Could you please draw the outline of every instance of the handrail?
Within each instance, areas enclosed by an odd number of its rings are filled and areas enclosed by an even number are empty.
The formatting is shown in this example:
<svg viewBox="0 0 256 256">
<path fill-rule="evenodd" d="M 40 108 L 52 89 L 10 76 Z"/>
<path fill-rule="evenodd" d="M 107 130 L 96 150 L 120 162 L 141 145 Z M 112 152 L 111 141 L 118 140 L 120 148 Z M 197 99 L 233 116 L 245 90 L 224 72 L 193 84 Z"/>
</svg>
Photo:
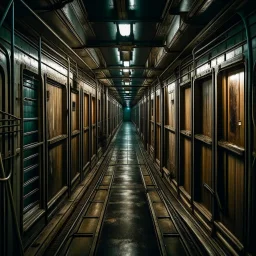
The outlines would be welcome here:
<svg viewBox="0 0 256 256">
<path fill-rule="evenodd" d="M 8 113 L 1 110 L 0 111 L 1 114 L 9 116 L 17 120 L 21 120 L 21 118 L 19 118 L 13 115 Z M 10 121 L 12 121 L 11 119 Z"/>
<path fill-rule="evenodd" d="M 0 182 L 4 182 L 9 180 L 12 175 L 12 167 L 9 174 L 7 177 L 4 177 L 5 175 L 2 176 L 5 178 L 0 178 Z M 2 173 L 5 174 L 5 172 L 3 164 L 1 152 L 0 153 L 0 168 L 2 169 Z"/>
</svg>

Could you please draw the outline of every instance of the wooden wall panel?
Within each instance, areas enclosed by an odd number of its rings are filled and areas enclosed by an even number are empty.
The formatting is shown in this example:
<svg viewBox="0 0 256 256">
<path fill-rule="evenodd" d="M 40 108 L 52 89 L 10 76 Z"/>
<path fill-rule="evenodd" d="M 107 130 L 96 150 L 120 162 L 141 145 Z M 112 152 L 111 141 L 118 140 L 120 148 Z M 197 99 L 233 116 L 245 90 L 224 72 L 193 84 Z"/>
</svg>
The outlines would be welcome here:
<svg viewBox="0 0 256 256">
<path fill-rule="evenodd" d="M 180 161 L 181 179 L 181 183 L 188 194 L 191 194 L 191 138 L 186 135 L 182 134 L 181 133 L 180 144 Z M 191 132 L 191 90 L 190 86 L 185 88 L 181 88 L 180 101 L 180 128 L 183 132 L 183 130 Z"/>
<path fill-rule="evenodd" d="M 165 111 L 165 125 L 169 125 L 170 127 L 175 128 L 175 94 L 175 90 L 168 92 L 168 88 L 167 86 L 165 93 L 165 102 L 166 106 Z"/>
<path fill-rule="evenodd" d="M 72 118 L 71 116 L 72 120 L 72 131 L 79 130 L 79 113 L 80 109 L 79 98 L 79 94 L 77 93 L 71 93 L 71 104 Z"/>
<path fill-rule="evenodd" d="M 183 121 L 183 125 L 182 129 L 191 131 L 191 88 L 186 88 L 184 91 L 184 106 Z"/>
<path fill-rule="evenodd" d="M 241 242 L 243 239 L 243 226 L 244 204 L 244 164 L 242 160 L 237 159 L 232 153 L 222 152 L 221 156 L 219 156 L 218 175 L 218 192 L 222 203 L 223 211 L 219 212 L 220 216 L 220 220 Z"/>
<path fill-rule="evenodd" d="M 183 177 L 182 182 L 185 190 L 190 194 L 191 188 L 191 176 L 190 178 L 191 172 L 191 142 L 189 139 L 185 138 L 181 138 L 180 146 L 181 148 L 181 152 L 183 153 L 181 156 L 181 170 L 183 170 Z"/>
<path fill-rule="evenodd" d="M 204 141 L 200 141 L 196 135 L 195 138 L 195 200 L 199 202 L 209 211 L 211 211 L 211 203 L 212 197 L 208 189 L 203 184 L 207 185 L 207 187 L 212 188 L 212 168 L 211 164 L 212 154 L 211 146 L 206 144 Z M 201 139 L 211 140 L 212 134 L 212 78 L 211 76 L 195 82 L 195 134 L 201 136 Z"/>
<path fill-rule="evenodd" d="M 84 132 L 83 141 L 83 148 L 84 146 L 83 151 L 83 168 L 89 161 L 89 134 L 88 130 Z"/>
<path fill-rule="evenodd" d="M 101 122 L 101 101 L 102 100 L 98 99 L 98 106 L 97 110 L 98 114 L 98 122 Z"/>
<path fill-rule="evenodd" d="M 150 114 L 150 118 L 151 116 L 150 120 L 153 121 L 154 121 L 154 113 L 155 115 L 154 110 L 154 97 L 153 100 L 151 95 L 151 103 L 150 107 L 151 105 Z"/>
<path fill-rule="evenodd" d="M 156 122 L 159 123 L 160 123 L 161 119 L 160 121 L 161 118 L 160 113 L 160 97 L 158 94 L 156 97 Z"/>
<path fill-rule="evenodd" d="M 202 84 L 202 122 L 202 134 L 207 136 L 212 137 L 212 78 L 205 80 Z"/>
<path fill-rule="evenodd" d="M 199 159 L 197 160 L 201 161 L 199 163 L 200 165 L 197 171 L 199 171 L 199 176 L 196 176 L 197 180 L 196 184 L 198 184 L 198 188 L 200 189 L 199 193 L 200 193 L 199 197 L 199 201 L 207 210 L 211 211 L 211 204 L 212 196 L 208 190 L 204 187 L 204 184 L 207 184 L 211 189 L 212 187 L 212 165 L 211 167 L 212 161 L 212 149 L 207 146 L 200 143 L 200 148 L 198 154 Z"/>
<path fill-rule="evenodd" d="M 161 133 L 161 127 L 157 125 L 156 128 L 156 159 L 160 161 L 161 145 L 161 137 L 160 139 Z"/>
<path fill-rule="evenodd" d="M 84 101 L 83 105 L 84 103 L 83 116 L 84 120 L 82 121 L 84 122 L 83 127 L 88 127 L 89 125 L 89 95 L 85 94 L 84 95 Z"/>
<path fill-rule="evenodd" d="M 48 139 L 50 139 L 60 135 L 66 134 L 66 132 L 67 120 L 65 115 L 66 111 L 66 99 L 64 90 L 65 90 L 63 87 L 59 87 L 51 85 L 52 84 L 47 84 L 47 91 L 48 97 L 47 102 L 47 106 L 48 130 L 47 128 L 48 135 Z"/>
<path fill-rule="evenodd" d="M 67 184 L 66 177 L 66 158 L 65 153 L 66 149 L 66 145 L 65 143 L 57 146 L 53 148 L 49 149 L 49 162 L 48 183 L 48 200 L 52 199 L 60 190 L 63 186 Z"/>
<path fill-rule="evenodd" d="M 95 101 L 96 101 L 95 97 L 92 97 L 91 104 L 91 120 L 92 124 L 95 124 L 96 122 L 96 106 Z"/>
<path fill-rule="evenodd" d="M 218 87 L 219 106 L 218 111 L 219 115 L 218 122 L 218 141 L 224 143 L 225 147 L 220 145 L 218 152 L 218 174 L 217 185 L 223 209 L 223 211 L 219 211 L 220 221 L 241 241 L 243 241 L 243 221 L 244 209 L 245 189 L 244 184 L 245 170 L 243 154 L 232 153 L 229 147 L 239 148 L 242 153 L 244 149 L 244 138 L 245 134 L 244 119 L 244 69 L 233 69 L 223 73 L 221 82 Z"/>
<path fill-rule="evenodd" d="M 227 97 L 228 97 L 227 130 L 228 130 L 227 139 L 228 141 L 237 145 L 238 146 L 244 147 L 244 72 L 242 71 L 234 71 L 236 72 L 232 72 L 228 73 L 228 93 Z M 238 125 L 240 121 L 241 125 Z"/>
<path fill-rule="evenodd" d="M 154 125 L 151 121 L 150 125 L 151 129 L 151 140 L 150 144 L 154 149 L 154 139 L 155 141 L 154 134 Z"/>
<path fill-rule="evenodd" d="M 206 136 L 211 137 L 212 135 L 212 78 L 210 77 L 208 78 L 196 83 L 195 88 L 195 134 L 202 134 Z"/>
<path fill-rule="evenodd" d="M 171 173 L 171 177 L 176 179 L 177 177 L 175 160 L 176 156 L 175 141 L 175 134 L 167 130 L 166 131 L 166 138 L 165 149 L 166 147 L 165 156 L 165 166 Z"/>
<path fill-rule="evenodd" d="M 93 127 L 92 132 L 92 156 L 96 154 L 96 127 Z"/>
<path fill-rule="evenodd" d="M 72 138 L 71 143 L 72 150 L 71 151 L 71 159 L 72 163 L 71 170 L 71 180 L 73 180 L 73 179 L 79 171 L 79 136 L 76 136 Z"/>
</svg>

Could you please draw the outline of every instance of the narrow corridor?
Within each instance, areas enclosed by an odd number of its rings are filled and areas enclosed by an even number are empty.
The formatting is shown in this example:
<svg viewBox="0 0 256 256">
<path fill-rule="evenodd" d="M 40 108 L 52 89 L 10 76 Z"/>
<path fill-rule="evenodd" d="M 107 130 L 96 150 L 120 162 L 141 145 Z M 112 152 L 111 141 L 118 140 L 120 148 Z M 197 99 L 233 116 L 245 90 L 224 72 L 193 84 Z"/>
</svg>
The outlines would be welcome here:
<svg viewBox="0 0 256 256">
<path fill-rule="evenodd" d="M 140 167 L 137 155 L 138 144 L 134 127 L 131 123 L 125 123 L 122 127 L 117 136 L 114 149 L 108 170 L 113 171 L 113 180 L 108 205 L 106 211 L 102 230 L 98 247 L 97 255 L 159 255 L 159 251 L 153 225 L 141 176 Z"/>
<path fill-rule="evenodd" d="M 77 221 L 68 225 L 74 227 L 66 241 L 62 242 L 56 253 L 51 254 L 52 248 L 46 255 L 126 255 L 187 255 L 187 252 L 171 215 L 168 211 L 163 200 L 159 195 L 157 186 L 152 175 L 148 171 L 147 164 L 143 158 L 142 150 L 135 128 L 131 122 L 123 123 L 110 145 L 109 150 L 104 159 L 105 165 L 102 176 L 89 201 L 84 203 L 83 209 Z"/>
</svg>

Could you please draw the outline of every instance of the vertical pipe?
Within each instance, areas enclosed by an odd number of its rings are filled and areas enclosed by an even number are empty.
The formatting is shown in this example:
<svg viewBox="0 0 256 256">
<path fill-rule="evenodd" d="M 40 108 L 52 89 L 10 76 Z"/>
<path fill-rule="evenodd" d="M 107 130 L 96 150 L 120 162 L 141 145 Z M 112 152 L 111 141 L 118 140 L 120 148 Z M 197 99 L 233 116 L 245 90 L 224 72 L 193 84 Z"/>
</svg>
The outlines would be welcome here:
<svg viewBox="0 0 256 256">
<path fill-rule="evenodd" d="M 78 154 L 79 154 L 78 165 L 80 178 L 79 180 L 81 183 L 82 179 L 82 173 L 83 175 L 82 168 L 82 137 L 83 133 L 82 124 L 82 107 L 81 109 L 82 103 L 82 94 L 81 89 L 80 89 L 78 84 L 77 81 L 76 81 L 78 89 L 78 102 L 79 106 L 77 106 L 77 108 L 79 111 L 78 115 L 79 119 L 79 121 L 78 128 L 80 132 L 78 136 L 79 136 L 78 143 L 79 144 L 78 149 L 79 147 Z M 78 78 L 78 72 L 77 70 L 76 78 Z"/>
<path fill-rule="evenodd" d="M 153 108 L 154 118 L 154 161 L 156 161 L 156 144 L 157 146 L 156 141 L 156 85 L 154 88 L 154 104 L 153 102 L 154 106 Z"/>
<path fill-rule="evenodd" d="M 68 102 L 67 107 L 68 115 L 67 113 L 68 133 L 67 148 L 68 146 L 67 155 L 68 163 L 67 174 L 68 194 L 70 198 L 71 192 L 71 160 L 72 162 L 71 157 L 71 124 L 72 122 L 71 117 L 72 119 L 71 110 L 71 93 L 70 74 L 70 60 L 68 56 L 67 59 L 68 66 L 67 81 L 67 95 L 68 93 L 67 102 Z"/>
<path fill-rule="evenodd" d="M 164 102 L 164 87 L 162 83 L 162 80 L 161 82 L 158 76 L 158 80 L 160 87 L 160 105 L 161 115 L 160 119 L 161 125 L 160 132 L 161 130 L 160 137 L 160 149 L 159 147 L 160 153 L 160 170 L 162 174 L 162 178 L 164 175 L 163 169 L 164 161 Z"/>
<path fill-rule="evenodd" d="M 95 141 L 96 139 L 96 146 L 95 144 L 96 150 L 96 160 L 98 157 L 98 128 L 99 130 L 98 123 L 98 108 L 99 110 L 98 105 L 98 80 L 96 80 L 96 96 L 95 100 L 96 102 L 95 106 L 96 116 L 96 136 Z"/>
<path fill-rule="evenodd" d="M 177 189 L 178 195 L 180 191 L 179 188 L 181 185 L 181 178 L 180 159 L 180 121 L 181 123 L 180 116 L 180 106 L 181 108 L 180 101 L 180 88 L 181 70 L 181 66 L 179 66 L 179 71 L 178 78 L 179 76 L 176 86 L 176 102 L 175 106 L 176 118 L 176 161 L 177 179 Z"/>
<path fill-rule="evenodd" d="M 45 153 L 45 202 L 44 204 L 46 213 L 45 214 L 45 222 L 48 223 L 48 183 L 48 176 L 49 170 L 48 172 L 49 166 L 49 157 L 48 138 L 48 131 L 47 127 L 48 127 L 47 108 L 47 74 L 45 74 L 44 77 L 44 122 L 44 135 Z"/>
<path fill-rule="evenodd" d="M 38 73 L 40 84 L 42 88 L 40 91 L 40 95 L 42 95 L 42 99 L 41 97 L 40 102 L 42 105 L 42 109 L 40 109 L 40 117 L 42 113 L 42 118 L 43 120 L 40 125 L 39 129 L 41 130 L 40 133 L 40 140 L 43 141 L 43 145 L 41 150 L 40 151 L 40 169 L 41 173 L 40 174 L 42 178 L 42 183 L 40 187 L 40 194 L 42 198 L 41 205 L 43 209 L 46 209 L 46 201 L 47 201 L 45 196 L 44 189 L 46 183 L 46 179 L 45 172 L 46 168 L 45 163 L 46 165 L 45 156 L 45 145 L 46 147 L 45 138 L 45 130 L 44 123 L 45 125 L 44 106 L 45 100 L 44 85 L 42 77 L 42 65 L 41 67 L 42 61 L 42 40 L 41 36 L 39 36 L 38 43 Z"/>
<path fill-rule="evenodd" d="M 104 89 L 103 87 L 102 94 L 103 94 L 102 99 L 102 103 L 101 101 L 102 107 L 102 132 L 105 137 L 106 134 L 106 120 L 105 122 L 106 116 L 106 112 L 105 114 L 106 110 L 106 103 L 105 98 Z"/>
<path fill-rule="evenodd" d="M 16 102 L 15 95 L 15 5 L 13 1 L 11 11 L 11 34 L 11 71 L 12 69 L 11 76 L 11 83 L 10 94 L 11 98 L 10 107 L 10 111 L 15 117 L 15 100 Z M 15 155 L 14 154 L 14 134 L 12 134 L 12 136 L 10 148 L 11 154 Z M 12 170 L 14 167 L 14 160 L 12 157 L 10 169 L 11 168 Z"/>
<path fill-rule="evenodd" d="M 148 139 L 147 148 L 148 153 L 150 153 L 150 147 L 152 139 L 151 136 L 151 90 L 149 87 L 148 92 L 148 114 L 147 112 L 148 118 L 148 135 L 150 139 Z"/>
<path fill-rule="evenodd" d="M 211 130 L 212 128 L 212 135 L 211 133 L 212 139 L 212 148 L 211 146 L 212 152 L 212 185 L 211 183 L 214 192 L 211 205 L 212 209 L 212 223 L 214 223 L 216 216 L 217 207 L 216 202 L 216 181 L 217 173 L 216 175 L 217 169 L 217 78 L 214 68 L 212 71 L 212 114 L 211 112 L 212 118 L 212 125 Z M 214 224 L 212 224 L 212 235 L 213 235 L 215 231 Z"/>
<path fill-rule="evenodd" d="M 11 94 L 11 102 L 12 100 L 11 109 L 11 113 L 14 115 L 15 89 L 15 72 L 14 74 L 15 66 L 15 6 L 14 2 L 12 2 L 11 17 L 11 66 L 11 90 L 10 88 Z M 19 245 L 20 255 L 24 255 L 23 247 L 20 230 L 21 222 L 19 226 L 18 220 L 16 215 L 16 211 L 14 201 L 12 189 L 10 180 L 7 181 L 6 189 L 7 187 L 7 192 L 9 195 L 10 204 L 12 212 L 14 224 L 15 229 Z M 11 148 L 11 152 L 14 152 L 14 138 L 12 139 Z M 13 168 L 13 163 L 12 161 L 11 168 Z M 20 104 L 23 104 L 23 100 L 22 103 Z M 23 120 L 24 119 L 20 120 L 23 121 Z"/>
<path fill-rule="evenodd" d="M 147 132 L 147 127 L 148 123 L 146 122 L 148 122 L 147 115 L 147 110 L 148 106 L 147 101 L 147 91 L 146 94 L 144 96 L 144 147 L 146 151 L 147 145 L 147 139 L 148 141 L 147 135 L 148 137 Z M 148 92 L 148 89 L 147 90 Z"/>
<path fill-rule="evenodd" d="M 89 154 L 90 168 L 91 171 L 92 167 L 92 141 L 93 143 L 92 138 L 92 115 L 91 111 L 92 97 L 90 93 L 89 95 Z"/>
<path fill-rule="evenodd" d="M 108 89 L 106 86 L 105 101 L 105 107 L 106 105 L 105 109 L 105 113 L 106 119 L 105 118 L 106 126 L 106 136 L 108 141 L 109 133 L 109 127 L 108 112 Z"/>
<path fill-rule="evenodd" d="M 192 211 L 194 211 L 194 176 L 194 158 L 195 154 L 194 149 L 195 151 L 194 145 L 195 141 L 194 134 L 194 114 L 195 116 L 194 109 L 194 91 L 195 81 L 195 77 L 194 75 L 192 79 L 191 98 L 191 203 Z"/>
<path fill-rule="evenodd" d="M 80 140 L 80 166 L 81 170 L 80 179 L 81 183 L 84 177 L 83 163 L 84 151 L 84 149 L 85 151 L 83 142 L 84 140 L 84 107 L 84 94 L 82 86 L 80 89 L 80 129 L 81 133 Z"/>
</svg>

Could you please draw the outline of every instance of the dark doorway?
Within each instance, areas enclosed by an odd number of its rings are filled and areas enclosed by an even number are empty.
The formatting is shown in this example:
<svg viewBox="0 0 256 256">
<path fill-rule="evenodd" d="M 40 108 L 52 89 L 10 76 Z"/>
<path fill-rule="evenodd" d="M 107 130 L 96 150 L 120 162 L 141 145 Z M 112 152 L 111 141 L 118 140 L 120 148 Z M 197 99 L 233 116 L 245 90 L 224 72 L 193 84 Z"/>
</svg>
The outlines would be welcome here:
<svg viewBox="0 0 256 256">
<path fill-rule="evenodd" d="M 124 108 L 123 113 L 124 113 L 123 120 L 126 121 L 131 121 L 131 112 L 130 108 L 126 108 L 128 107 Z"/>
</svg>

